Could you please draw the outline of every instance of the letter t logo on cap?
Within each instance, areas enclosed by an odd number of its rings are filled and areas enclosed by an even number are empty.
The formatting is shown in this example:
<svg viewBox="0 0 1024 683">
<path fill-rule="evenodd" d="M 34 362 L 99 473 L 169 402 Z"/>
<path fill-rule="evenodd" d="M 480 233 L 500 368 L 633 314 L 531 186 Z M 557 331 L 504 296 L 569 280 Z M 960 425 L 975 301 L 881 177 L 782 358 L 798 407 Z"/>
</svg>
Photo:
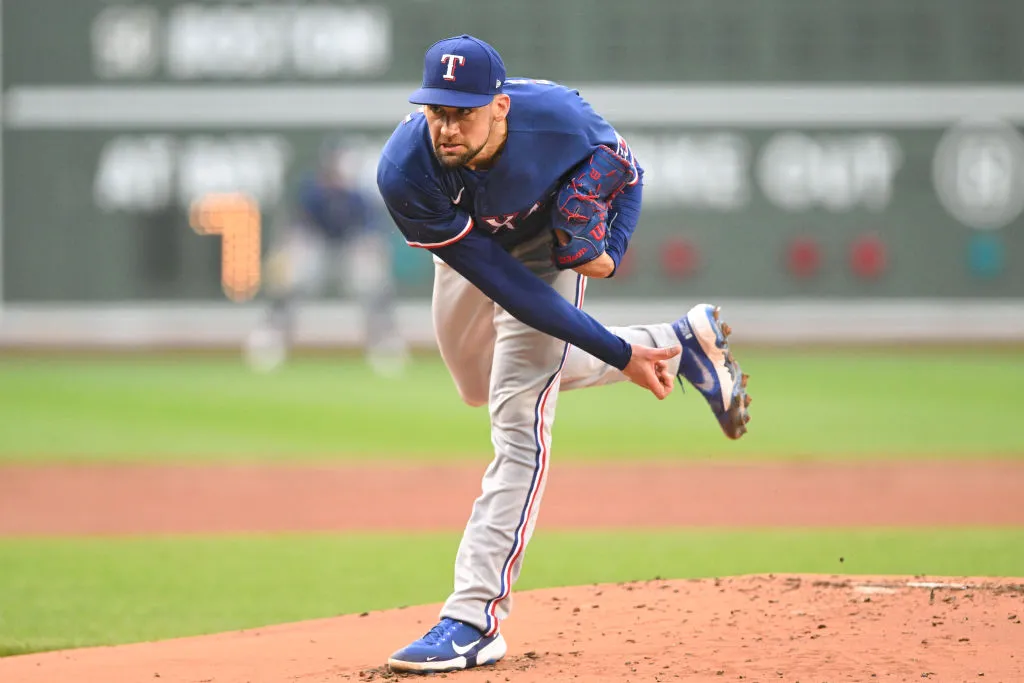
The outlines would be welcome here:
<svg viewBox="0 0 1024 683">
<path fill-rule="evenodd" d="M 454 73 L 456 65 L 460 66 L 465 64 L 465 57 L 461 55 L 443 54 L 441 60 L 442 63 L 447 64 L 447 70 L 443 77 L 444 80 L 454 82 L 456 79 Z"/>
</svg>

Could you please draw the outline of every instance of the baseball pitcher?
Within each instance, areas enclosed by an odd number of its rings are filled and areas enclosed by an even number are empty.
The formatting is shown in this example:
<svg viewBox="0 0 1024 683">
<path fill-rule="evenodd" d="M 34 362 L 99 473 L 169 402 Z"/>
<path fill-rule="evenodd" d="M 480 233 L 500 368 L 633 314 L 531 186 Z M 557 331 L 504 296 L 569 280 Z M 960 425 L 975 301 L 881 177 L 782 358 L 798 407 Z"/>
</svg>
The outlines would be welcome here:
<svg viewBox="0 0 1024 683">
<path fill-rule="evenodd" d="M 746 380 L 726 343 L 729 330 L 712 305 L 699 304 L 675 322 L 607 329 L 582 310 L 587 277 L 613 277 L 640 217 L 643 171 L 625 140 L 574 91 L 549 81 L 508 78 L 501 57 L 489 44 L 464 34 L 435 43 L 426 51 L 422 85 L 409 99 L 422 107 L 399 123 L 379 158 L 377 183 L 389 213 L 410 246 L 431 250 L 434 260 L 433 318 L 440 352 L 465 403 L 489 408 L 495 457 L 487 469 L 456 557 L 454 588 L 433 629 L 388 659 L 392 670 L 412 672 L 452 671 L 497 662 L 507 651 L 499 627 L 511 610 L 511 590 L 519 575 L 526 547 L 535 527 L 549 469 L 551 431 L 559 391 L 629 380 L 662 399 L 671 392 L 676 375 L 688 381 L 704 396 L 727 437 L 737 439 L 748 423 Z"/>
</svg>

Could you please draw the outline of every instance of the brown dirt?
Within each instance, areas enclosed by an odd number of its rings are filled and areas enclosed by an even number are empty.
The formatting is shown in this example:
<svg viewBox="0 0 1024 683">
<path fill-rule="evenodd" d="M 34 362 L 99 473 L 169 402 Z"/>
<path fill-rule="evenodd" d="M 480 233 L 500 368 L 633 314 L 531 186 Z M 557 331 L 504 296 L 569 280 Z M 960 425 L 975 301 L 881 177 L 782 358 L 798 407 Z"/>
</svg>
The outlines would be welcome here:
<svg viewBox="0 0 1024 683">
<path fill-rule="evenodd" d="M 367 467 L 235 466 L 106 466 L 0 467 L 0 535 L 181 533 L 202 532 L 372 530 L 462 530 L 473 498 L 478 496 L 482 467 L 450 466 Z M 550 473 L 540 519 L 544 529 L 699 527 L 976 526 L 1023 526 L 1024 461 L 975 463 L 769 464 L 555 466 Z"/>
<path fill-rule="evenodd" d="M 1024 579 L 783 576 L 779 575 L 561 588 L 518 593 L 512 617 L 503 626 L 511 654 L 496 667 L 458 673 L 458 681 L 814 681 L 1024 681 Z M 0 535 L 379 529 L 460 529 L 479 486 L 479 468 L 125 467 L 0 467 Z M 727 526 L 1024 526 L 1024 463 L 928 463 L 913 464 L 827 465 L 738 465 L 562 467 L 553 470 L 540 519 L 544 528 Z M 435 622 L 439 605 L 432 605 L 160 642 L 0 658 L 2 683 L 112 683 L 146 681 L 205 683 L 320 682 L 395 679 L 380 666 L 390 652 L 421 634 Z"/>
<path fill-rule="evenodd" d="M 906 580 L 802 576 L 751 576 L 693 581 L 666 581 L 542 590 L 519 594 L 514 615 L 504 627 L 511 655 L 497 666 L 457 673 L 459 683 L 513 681 L 525 683 L 556 681 L 869 681 L 878 680 L 995 681 L 1007 683 L 1024 679 L 1024 586 L 1005 581 L 957 579 L 971 588 L 907 588 Z M 0 679 L 8 683 L 104 682 L 261 683 L 395 680 L 381 665 L 393 649 L 423 632 L 435 622 L 438 606 L 434 605 L 154 643 L 30 655 L 0 660 Z"/>
</svg>

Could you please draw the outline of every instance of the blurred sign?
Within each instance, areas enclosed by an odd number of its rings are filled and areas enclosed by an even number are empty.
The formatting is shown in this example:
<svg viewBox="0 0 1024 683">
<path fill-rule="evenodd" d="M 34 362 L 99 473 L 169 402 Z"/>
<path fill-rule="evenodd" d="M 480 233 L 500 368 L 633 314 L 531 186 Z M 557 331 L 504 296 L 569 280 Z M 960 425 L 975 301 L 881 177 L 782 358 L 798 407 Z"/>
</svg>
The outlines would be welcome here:
<svg viewBox="0 0 1024 683">
<path fill-rule="evenodd" d="M 468 6 L 458 0 L 345 2 L 119 0 L 4 2 L 3 296 L 15 300 L 223 299 L 224 291 L 243 299 L 253 294 L 245 260 L 225 261 L 221 241 L 239 231 L 211 222 L 204 229 L 226 236 L 212 240 L 188 227 L 196 201 L 241 193 L 257 206 L 263 234 L 288 207 L 297 177 L 314 164 L 324 136 L 340 133 L 361 139 L 354 166 L 372 191 L 378 148 L 410 106 L 406 98 L 420 76 L 423 50 L 436 39 L 464 29 L 488 38 L 500 49 L 511 74 L 551 78 L 575 87 L 628 138 L 646 172 L 643 217 L 630 249 L 630 269 L 612 286 L 595 285 L 602 296 L 677 297 L 681 292 L 743 297 L 1024 297 L 1024 88 L 1022 78 L 1024 4 L 997 1 L 907 0 L 901 4 L 807 3 L 802 0 L 654 2 L 629 7 L 629 19 L 604 32 L 603 17 L 622 14 L 622 3 L 610 0 L 531 1 Z M 429 259 L 403 248 L 397 257 L 425 268 L 400 267 L 402 296 L 430 296 Z M 999 267 L 979 268 L 981 251 L 971 239 L 980 229 L 999 238 Z"/>
<path fill-rule="evenodd" d="M 650 0 L 624 5 L 621 0 L 525 0 L 481 3 L 464 0 L 246 0 L 10 0 L 4 3 L 4 77 L 7 84 L 81 84 L 130 81 L 318 80 L 323 79 L 411 81 L 419 77 L 423 52 L 433 41 L 465 31 L 483 36 L 501 52 L 511 74 L 562 81 L 734 83 L 1019 82 L 1022 76 L 1020 35 L 1024 34 L 1024 3 L 1007 0 L 905 0 L 894 2 L 809 2 L 805 0 Z"/>
<path fill-rule="evenodd" d="M 252 5 L 226 4 L 207 5 L 190 3 L 173 6 L 163 15 L 155 6 L 132 4 L 107 6 L 94 17 L 91 28 L 92 55 L 95 72 L 100 78 L 151 78 L 161 73 L 172 79 L 260 79 L 292 76 L 321 78 L 343 75 L 373 76 L 386 70 L 390 62 L 391 27 L 388 13 L 378 6 L 363 6 L 258 4 Z"/>
<path fill-rule="evenodd" d="M 1024 138 L 1017 129 L 1000 120 L 975 120 L 963 122 L 951 128 L 940 142 L 934 160 L 934 177 L 940 201 L 949 212 L 966 225 L 981 229 L 1001 228 L 1017 219 L 1024 210 Z"/>
<path fill-rule="evenodd" d="M 93 184 L 95 206 L 105 211 L 134 211 L 144 213 L 168 208 L 173 203 L 185 209 L 203 195 L 219 192 L 243 192 L 265 206 L 276 205 L 283 197 L 292 147 L 285 137 L 278 135 L 179 136 L 151 135 L 123 135 L 112 138 L 103 145 L 96 166 Z"/>
<path fill-rule="evenodd" d="M 1014 139 L 968 136 L 966 148 L 946 129 L 697 129 L 621 127 L 646 171 L 643 220 L 631 244 L 634 273 L 602 291 L 609 296 L 678 297 L 678 273 L 662 268 L 664 246 L 684 238 L 700 256 L 702 267 L 688 270 L 687 289 L 717 296 L 785 296 L 813 292 L 814 296 L 1024 296 L 1022 270 L 1010 267 L 1024 250 L 1024 220 L 1021 216 L 1022 177 Z M 6 173 L 6 291 L 12 299 L 209 298 L 222 296 L 218 245 L 196 236 L 188 227 L 188 211 L 193 202 L 212 193 L 243 192 L 259 202 L 267 229 L 290 202 L 297 176 L 314 164 L 326 130 L 277 129 L 258 133 L 203 130 L 188 133 L 9 130 L 4 151 L 8 159 L 22 159 L 18 174 Z M 996 277 L 978 278 L 969 261 L 970 235 L 975 228 L 998 229 L 1004 236 L 1007 267 Z M 874 233 L 886 244 L 888 269 L 880 277 L 864 281 L 850 265 L 848 255 L 856 240 Z M 389 128 L 352 130 L 363 143 L 352 162 L 364 184 L 372 190 L 378 151 Z M 819 246 L 814 278 L 793 275 L 789 244 L 798 238 L 813 238 Z M 427 297 L 430 290 L 429 268 L 403 269 L 402 295 Z M 399 259 L 414 259 L 422 255 L 400 248 Z M 52 277 L 40 277 L 56 263 L 62 264 Z"/>
<path fill-rule="evenodd" d="M 903 161 L 899 141 L 891 135 L 875 133 L 838 133 L 824 134 L 787 131 L 774 134 L 760 149 L 754 149 L 748 137 L 735 133 L 718 132 L 653 136 L 641 133 L 630 137 L 629 141 L 641 160 L 650 181 L 645 191 L 645 202 L 660 205 L 675 205 L 730 211 L 740 210 L 748 206 L 756 188 L 776 207 L 790 211 L 804 211 L 821 208 L 839 212 L 860 208 L 883 211 L 891 200 L 895 175 Z"/>
</svg>

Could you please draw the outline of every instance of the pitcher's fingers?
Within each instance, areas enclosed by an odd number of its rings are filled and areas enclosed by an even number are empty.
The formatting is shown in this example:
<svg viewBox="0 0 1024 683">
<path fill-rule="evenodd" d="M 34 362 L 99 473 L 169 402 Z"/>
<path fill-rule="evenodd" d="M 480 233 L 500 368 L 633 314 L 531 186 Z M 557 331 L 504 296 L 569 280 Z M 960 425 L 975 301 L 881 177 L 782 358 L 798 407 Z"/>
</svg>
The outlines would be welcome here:
<svg viewBox="0 0 1024 683">
<path fill-rule="evenodd" d="M 677 345 L 670 347 L 657 348 L 655 357 L 661 359 L 670 359 L 681 353 L 681 345 Z"/>
<path fill-rule="evenodd" d="M 656 365 L 656 371 L 660 381 L 667 386 L 673 386 L 673 377 L 670 371 L 667 361 L 658 361 Z"/>
<path fill-rule="evenodd" d="M 663 400 L 668 394 L 671 388 L 671 384 L 666 384 L 659 375 L 655 375 L 655 381 L 651 388 L 652 391 L 659 400 Z"/>
<path fill-rule="evenodd" d="M 670 389 L 672 382 L 671 378 L 668 373 L 667 368 L 658 368 L 656 371 L 656 375 L 659 382 L 663 387 Z"/>
</svg>

